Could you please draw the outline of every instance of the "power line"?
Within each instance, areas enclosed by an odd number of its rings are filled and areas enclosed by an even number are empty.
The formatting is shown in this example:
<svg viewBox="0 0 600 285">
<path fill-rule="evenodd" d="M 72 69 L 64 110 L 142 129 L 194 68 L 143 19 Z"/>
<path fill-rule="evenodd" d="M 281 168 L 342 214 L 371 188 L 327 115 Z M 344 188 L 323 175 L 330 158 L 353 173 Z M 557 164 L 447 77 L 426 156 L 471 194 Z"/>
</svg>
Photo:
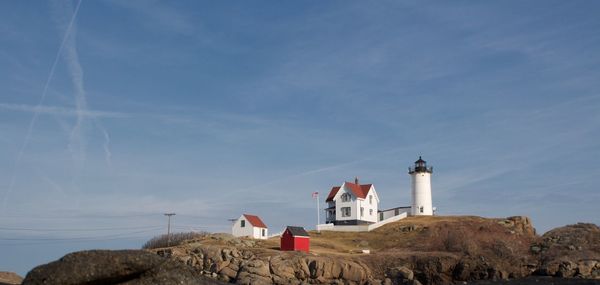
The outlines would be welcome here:
<svg viewBox="0 0 600 285">
<path fill-rule="evenodd" d="M 63 232 L 86 231 L 102 231 L 119 230 L 128 229 L 132 230 L 139 229 L 146 229 L 160 227 L 156 225 L 151 226 L 139 227 L 123 227 L 101 228 L 86 228 L 88 229 L 80 228 L 66 228 L 62 229 L 50 228 L 22 228 L 4 227 L 0 227 L 0 230 L 11 231 L 38 231 L 59 232 Z"/>
<path fill-rule="evenodd" d="M 62 240 L 48 241 L 30 242 L 22 243 L 18 242 L 8 243 L 0 243 L 0 247 L 3 246 L 20 246 L 43 245 L 61 244 L 66 243 L 77 243 L 94 242 L 103 241 L 126 240 L 132 240 L 147 239 L 147 237 L 141 236 L 123 236 L 125 237 L 103 238 L 83 240 Z"/>
<path fill-rule="evenodd" d="M 133 234 L 142 233 L 159 230 L 162 228 L 160 227 L 155 227 L 155 228 L 139 231 L 121 233 L 101 236 L 76 237 L 66 238 L 0 238 L 0 240 L 13 241 L 56 241 L 61 240 L 70 241 L 79 240 L 100 239 L 118 237 Z"/>
<path fill-rule="evenodd" d="M 29 219 L 33 220 L 38 219 L 83 219 L 96 218 L 100 219 L 125 218 L 149 217 L 160 215 L 159 213 L 149 213 L 145 214 L 133 214 L 113 215 L 91 214 L 82 214 L 63 216 L 19 216 L 15 215 L 11 216 L 4 215 L 0 217 L 0 219 Z"/>
</svg>

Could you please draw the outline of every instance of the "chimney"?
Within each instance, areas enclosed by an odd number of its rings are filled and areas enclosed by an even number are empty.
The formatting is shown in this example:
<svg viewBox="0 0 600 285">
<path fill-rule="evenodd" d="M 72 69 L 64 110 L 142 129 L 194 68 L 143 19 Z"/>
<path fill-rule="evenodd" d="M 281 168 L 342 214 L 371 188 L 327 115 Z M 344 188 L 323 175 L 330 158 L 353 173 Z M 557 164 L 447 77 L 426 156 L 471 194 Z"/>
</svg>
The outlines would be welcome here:
<svg viewBox="0 0 600 285">
<path fill-rule="evenodd" d="M 355 177 L 355 184 L 359 185 L 359 182 L 358 177 Z"/>
</svg>

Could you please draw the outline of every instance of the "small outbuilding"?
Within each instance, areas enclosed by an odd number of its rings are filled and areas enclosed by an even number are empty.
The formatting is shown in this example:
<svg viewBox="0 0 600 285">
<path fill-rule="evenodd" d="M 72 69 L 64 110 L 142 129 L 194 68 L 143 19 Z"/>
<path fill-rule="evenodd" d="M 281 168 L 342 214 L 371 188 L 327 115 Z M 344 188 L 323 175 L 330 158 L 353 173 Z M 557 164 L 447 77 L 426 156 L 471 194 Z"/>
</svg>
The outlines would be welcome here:
<svg viewBox="0 0 600 285">
<path fill-rule="evenodd" d="M 306 230 L 302 227 L 288 226 L 281 236 L 280 249 L 283 251 L 300 251 L 309 252 L 310 242 L 310 237 Z"/>
<path fill-rule="evenodd" d="M 254 215 L 247 214 L 243 214 L 238 219 L 234 221 L 232 228 L 232 235 L 238 237 L 248 237 L 256 239 L 267 239 L 268 235 L 268 227 L 264 223 L 258 216 Z"/>
</svg>

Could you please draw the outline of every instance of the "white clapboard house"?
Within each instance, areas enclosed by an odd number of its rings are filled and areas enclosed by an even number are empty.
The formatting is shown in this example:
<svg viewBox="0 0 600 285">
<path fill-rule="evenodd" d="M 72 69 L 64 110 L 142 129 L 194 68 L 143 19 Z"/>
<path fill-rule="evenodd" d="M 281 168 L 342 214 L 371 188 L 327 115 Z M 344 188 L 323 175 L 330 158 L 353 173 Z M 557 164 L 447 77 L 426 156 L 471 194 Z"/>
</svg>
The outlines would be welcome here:
<svg viewBox="0 0 600 285">
<path fill-rule="evenodd" d="M 268 235 L 268 228 L 262 220 L 258 216 L 254 215 L 246 214 L 242 214 L 238 219 L 234 221 L 232 228 L 232 235 L 238 237 L 248 237 L 256 239 L 267 239 Z"/>
<path fill-rule="evenodd" d="M 326 212 L 326 223 L 337 225 L 362 225 L 375 223 L 379 220 L 378 210 L 379 198 L 375 190 L 374 184 L 360 184 L 357 177 L 353 183 L 349 182 L 345 182 L 340 186 L 336 186 L 332 188 L 326 200 L 327 205 Z"/>
</svg>

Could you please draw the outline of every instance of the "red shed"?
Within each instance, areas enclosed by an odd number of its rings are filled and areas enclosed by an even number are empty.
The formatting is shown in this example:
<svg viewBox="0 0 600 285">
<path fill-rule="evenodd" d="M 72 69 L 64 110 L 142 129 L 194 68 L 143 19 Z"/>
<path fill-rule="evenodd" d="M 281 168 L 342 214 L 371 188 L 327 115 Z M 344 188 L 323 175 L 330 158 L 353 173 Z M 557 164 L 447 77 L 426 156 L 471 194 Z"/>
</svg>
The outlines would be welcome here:
<svg viewBox="0 0 600 285">
<path fill-rule="evenodd" d="M 288 226 L 284 232 L 281 237 L 280 249 L 283 251 L 302 251 L 309 252 L 310 239 L 309 235 L 303 227 Z"/>
</svg>

